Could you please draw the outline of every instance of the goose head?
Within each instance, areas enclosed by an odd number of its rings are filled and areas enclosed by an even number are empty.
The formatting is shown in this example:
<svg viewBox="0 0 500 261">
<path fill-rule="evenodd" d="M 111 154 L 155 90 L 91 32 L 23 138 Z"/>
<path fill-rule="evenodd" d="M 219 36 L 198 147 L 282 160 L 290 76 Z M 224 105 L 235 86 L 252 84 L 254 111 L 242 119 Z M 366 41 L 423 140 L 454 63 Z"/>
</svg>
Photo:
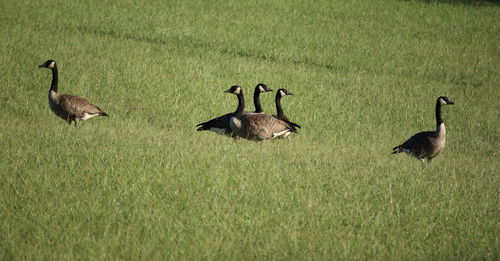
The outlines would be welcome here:
<svg viewBox="0 0 500 261">
<path fill-rule="evenodd" d="M 273 90 L 269 88 L 266 84 L 262 83 L 259 83 L 256 87 L 260 92 L 261 93 L 268 92 L 272 92 Z"/>
<path fill-rule="evenodd" d="M 281 96 L 279 97 L 283 97 L 289 95 L 293 95 L 293 93 L 286 90 L 287 89 L 282 88 L 277 90 L 279 91 L 277 93 Z"/>
<path fill-rule="evenodd" d="M 46 62 L 40 65 L 39 64 L 39 68 L 47 68 L 52 69 L 56 67 L 56 62 L 53 60 L 47 60 Z"/>
<path fill-rule="evenodd" d="M 454 103 L 454 102 L 450 100 L 445 96 L 440 96 L 438 99 L 439 104 L 442 105 L 453 105 Z"/>
<path fill-rule="evenodd" d="M 242 88 L 241 87 L 237 85 L 233 85 L 230 89 L 226 90 L 225 93 L 231 93 L 237 95 L 238 95 L 242 92 Z"/>
</svg>

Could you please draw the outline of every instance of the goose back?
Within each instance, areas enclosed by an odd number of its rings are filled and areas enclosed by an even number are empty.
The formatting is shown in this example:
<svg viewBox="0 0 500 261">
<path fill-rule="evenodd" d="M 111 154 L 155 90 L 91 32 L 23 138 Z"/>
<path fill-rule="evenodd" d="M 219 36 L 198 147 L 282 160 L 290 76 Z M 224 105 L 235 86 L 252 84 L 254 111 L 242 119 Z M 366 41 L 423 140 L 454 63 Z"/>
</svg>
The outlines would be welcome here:
<svg viewBox="0 0 500 261">
<path fill-rule="evenodd" d="M 288 136 L 293 130 L 289 124 L 270 115 L 264 114 L 251 113 L 247 113 L 243 115 L 242 114 L 240 127 L 238 131 L 239 136 L 243 137 L 247 139 L 256 140 L 265 140 L 283 136 Z"/>
<path fill-rule="evenodd" d="M 425 160 L 430 161 L 444 150 L 446 135 L 441 135 L 436 131 L 428 131 L 415 134 L 402 144 L 394 148 L 393 149 L 393 154 L 396 153 L 403 152 L 420 160 Z"/>
</svg>

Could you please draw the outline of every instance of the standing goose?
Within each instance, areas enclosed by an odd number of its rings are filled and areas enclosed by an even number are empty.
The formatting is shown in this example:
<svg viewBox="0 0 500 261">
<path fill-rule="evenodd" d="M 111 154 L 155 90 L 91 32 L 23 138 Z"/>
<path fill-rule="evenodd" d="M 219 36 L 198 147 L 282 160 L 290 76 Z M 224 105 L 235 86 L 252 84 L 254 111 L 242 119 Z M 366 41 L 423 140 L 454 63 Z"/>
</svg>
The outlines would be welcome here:
<svg viewBox="0 0 500 261">
<path fill-rule="evenodd" d="M 235 94 L 238 98 L 238 106 L 236 110 L 232 115 L 229 122 L 231 130 L 234 132 L 235 136 L 251 140 L 255 140 L 259 141 L 279 137 L 283 135 L 286 135 L 293 131 L 292 126 L 286 122 L 275 118 L 273 116 L 262 113 L 244 113 L 244 109 L 245 105 L 243 91 L 241 87 L 235 85 L 226 91 L 224 92 Z"/>
<path fill-rule="evenodd" d="M 277 114 L 272 116 L 274 117 L 281 120 L 286 122 L 290 124 L 297 133 L 296 128 L 301 128 L 301 126 L 297 124 L 290 121 L 284 113 L 281 104 L 281 98 L 288 95 L 293 95 L 293 93 L 288 91 L 287 90 L 282 88 L 283 89 L 278 89 L 275 100 L 276 106 Z"/>
<path fill-rule="evenodd" d="M 77 127 L 78 121 L 81 120 L 86 120 L 98 116 L 109 116 L 98 107 L 92 104 L 87 100 L 77 96 L 66 94 L 62 94 L 58 93 L 58 74 L 57 65 L 54 60 L 49 60 L 38 67 L 40 68 L 48 68 L 52 70 L 52 79 L 51 86 L 48 93 L 49 106 L 53 113 L 65 120 L 70 124 L 74 120 L 74 126 Z"/>
<path fill-rule="evenodd" d="M 453 105 L 454 103 L 445 96 L 441 96 L 437 99 L 435 108 L 436 124 L 436 131 L 431 131 L 421 132 L 414 135 L 402 144 L 393 148 L 392 154 L 403 152 L 420 160 L 424 162 L 426 159 L 429 164 L 432 159 L 438 155 L 445 147 L 446 131 L 445 125 L 441 117 L 441 105 Z"/>
<path fill-rule="evenodd" d="M 225 135 L 232 136 L 232 131 L 229 125 L 230 118 L 233 114 L 232 112 L 226 114 L 202 123 L 195 126 L 199 127 L 196 131 L 212 131 L 219 134 Z M 260 102 L 260 94 L 273 91 L 268 86 L 260 82 L 255 88 L 254 93 L 254 99 L 255 113 L 264 113 Z"/>
</svg>

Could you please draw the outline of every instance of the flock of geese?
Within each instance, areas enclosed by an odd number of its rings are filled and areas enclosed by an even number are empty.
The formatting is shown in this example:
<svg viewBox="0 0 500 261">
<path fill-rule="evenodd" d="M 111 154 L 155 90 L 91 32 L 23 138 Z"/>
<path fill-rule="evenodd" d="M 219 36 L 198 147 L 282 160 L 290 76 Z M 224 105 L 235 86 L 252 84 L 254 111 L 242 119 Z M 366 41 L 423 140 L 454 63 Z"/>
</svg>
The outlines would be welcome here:
<svg viewBox="0 0 500 261">
<path fill-rule="evenodd" d="M 259 141 L 277 138 L 286 138 L 292 133 L 298 133 L 297 128 L 301 128 L 298 124 L 291 122 L 284 113 L 281 104 L 281 98 L 285 96 L 294 94 L 284 89 L 278 89 L 275 100 L 277 111 L 276 115 L 265 114 L 260 103 L 260 93 L 273 91 L 267 85 L 260 83 L 255 87 L 254 96 L 254 100 L 255 112 L 245 112 L 245 103 L 243 89 L 236 84 L 224 92 L 231 93 L 236 95 L 238 99 L 238 105 L 235 112 L 226 114 L 197 125 L 199 131 L 211 131 L 230 136 L 236 139 L 242 138 Z"/>
<path fill-rule="evenodd" d="M 253 99 L 255 108 L 254 112 L 245 111 L 245 102 L 243 89 L 236 84 L 224 92 L 237 95 L 238 101 L 236 111 L 228 113 L 197 125 L 199 131 L 211 131 L 237 139 L 242 138 L 250 140 L 260 141 L 278 138 L 286 138 L 293 133 L 298 133 L 297 128 L 302 128 L 298 124 L 291 122 L 284 113 L 281 104 L 281 97 L 294 94 L 284 89 L 278 89 L 275 99 L 277 114 L 273 115 L 265 114 L 260 103 L 260 94 L 273 91 L 267 85 L 260 83 L 255 88 Z M 84 98 L 68 94 L 58 94 L 58 74 L 57 65 L 54 60 L 49 60 L 38 67 L 52 69 L 52 81 L 48 94 L 49 106 L 53 113 L 70 124 L 74 122 L 76 128 L 79 122 L 98 116 L 109 116 L 104 111 Z M 392 154 L 404 152 L 424 162 L 431 162 L 433 158 L 440 154 L 445 147 L 446 133 L 445 125 L 441 117 L 441 106 L 455 104 L 445 96 L 439 96 L 436 101 L 435 113 L 436 121 L 436 130 L 417 133 L 400 145 L 393 148 Z"/>
</svg>

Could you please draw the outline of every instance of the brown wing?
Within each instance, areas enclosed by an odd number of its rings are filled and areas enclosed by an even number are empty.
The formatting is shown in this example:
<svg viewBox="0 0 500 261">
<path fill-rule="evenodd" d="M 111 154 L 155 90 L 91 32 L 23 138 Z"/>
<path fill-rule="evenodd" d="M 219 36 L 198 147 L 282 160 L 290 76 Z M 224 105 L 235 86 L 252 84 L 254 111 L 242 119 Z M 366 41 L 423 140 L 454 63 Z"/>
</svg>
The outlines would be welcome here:
<svg viewBox="0 0 500 261">
<path fill-rule="evenodd" d="M 201 123 L 195 126 L 200 127 L 196 130 L 198 131 L 211 130 L 216 129 L 225 130 L 224 133 L 228 135 L 232 133 L 230 126 L 230 119 L 233 114 L 234 113 L 228 113 L 226 114 L 210 120 L 206 122 Z"/>
<path fill-rule="evenodd" d="M 265 114 L 253 113 L 247 113 L 242 118 L 242 125 L 244 125 L 249 138 L 257 139 L 261 140 L 274 138 L 276 133 L 280 133 L 291 130 L 289 124 L 281 120 L 277 119 L 270 115 Z"/>
<path fill-rule="evenodd" d="M 98 107 L 94 105 L 84 98 L 72 95 L 66 94 L 61 96 L 59 102 L 60 100 L 59 106 L 71 114 L 79 116 L 83 115 L 84 113 L 95 114 L 99 114 L 104 112 Z"/>
<path fill-rule="evenodd" d="M 419 158 L 431 156 L 430 155 L 432 152 L 432 145 L 435 138 L 435 132 L 429 131 L 427 132 L 421 132 L 414 135 L 402 144 L 400 146 L 401 149 L 407 149 L 415 156 Z"/>
<path fill-rule="evenodd" d="M 292 127 L 293 132 L 297 132 L 298 133 L 297 129 L 295 128 L 301 128 L 301 126 L 295 123 L 290 121 L 287 117 L 286 115 L 274 115 L 272 116 L 287 123 Z"/>
</svg>

